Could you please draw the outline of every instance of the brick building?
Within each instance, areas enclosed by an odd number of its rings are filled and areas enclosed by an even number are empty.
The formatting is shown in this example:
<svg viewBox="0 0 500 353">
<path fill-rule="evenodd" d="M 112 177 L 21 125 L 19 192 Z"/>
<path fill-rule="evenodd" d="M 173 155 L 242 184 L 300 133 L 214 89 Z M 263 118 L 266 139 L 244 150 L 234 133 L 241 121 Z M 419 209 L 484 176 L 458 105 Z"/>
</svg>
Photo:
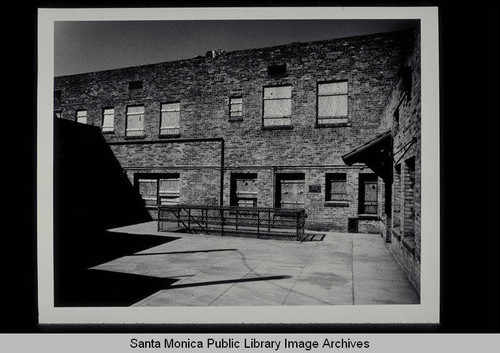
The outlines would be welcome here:
<svg viewBox="0 0 500 353">
<path fill-rule="evenodd" d="M 420 45 L 421 39 L 419 29 L 410 33 L 409 45 L 406 53 L 402 60 L 402 66 L 397 78 L 394 82 L 383 113 L 379 130 L 380 135 L 342 157 L 348 165 L 355 163 L 365 163 L 375 170 L 384 188 L 384 208 L 380 213 L 379 229 L 390 250 L 414 286 L 420 291 L 421 235 L 421 100 L 421 56 Z"/>
<path fill-rule="evenodd" d="M 157 204 L 213 204 L 272 207 L 304 207 L 308 216 L 306 225 L 308 229 L 382 233 L 390 242 L 394 234 L 405 235 L 413 229 L 415 234 L 415 253 L 419 256 L 419 181 L 420 158 L 417 140 L 391 175 L 397 181 L 385 180 L 375 166 L 362 162 L 346 164 L 342 158 L 368 143 L 378 145 L 382 133 L 391 130 L 390 137 L 394 136 L 394 151 L 412 140 L 419 121 L 420 94 L 416 87 L 409 100 L 399 104 L 402 73 L 416 56 L 414 34 L 417 30 L 411 30 L 231 52 L 215 51 L 191 59 L 55 78 L 55 112 L 58 117 L 99 127 L 121 166 L 153 215 Z M 387 200 L 402 195 L 403 188 L 406 196 L 394 204 L 387 217 Z M 419 67 L 413 66 L 412 85 L 419 85 Z M 399 111 L 399 125 L 394 125 L 394 111 L 397 104 Z M 401 250 L 394 241 L 390 246 L 397 256 Z M 387 184 L 400 189 L 388 191 Z M 409 190 L 406 178 L 415 186 Z M 408 202 L 415 206 L 406 210 Z"/>
</svg>

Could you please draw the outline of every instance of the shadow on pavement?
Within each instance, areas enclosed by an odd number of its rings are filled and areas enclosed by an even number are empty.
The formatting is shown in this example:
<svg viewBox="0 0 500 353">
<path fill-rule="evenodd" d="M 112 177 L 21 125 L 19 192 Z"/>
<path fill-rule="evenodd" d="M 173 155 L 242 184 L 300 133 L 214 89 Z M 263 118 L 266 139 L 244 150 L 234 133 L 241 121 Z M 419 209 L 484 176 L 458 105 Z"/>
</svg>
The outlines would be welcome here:
<svg viewBox="0 0 500 353">
<path fill-rule="evenodd" d="M 88 270 L 89 268 L 126 255 L 132 255 L 137 252 L 168 242 L 178 239 L 174 237 L 139 235 L 101 231 L 88 231 L 74 232 L 64 235 L 61 239 L 55 238 L 55 306 L 127 306 L 176 281 L 151 277 L 94 270 Z"/>
</svg>

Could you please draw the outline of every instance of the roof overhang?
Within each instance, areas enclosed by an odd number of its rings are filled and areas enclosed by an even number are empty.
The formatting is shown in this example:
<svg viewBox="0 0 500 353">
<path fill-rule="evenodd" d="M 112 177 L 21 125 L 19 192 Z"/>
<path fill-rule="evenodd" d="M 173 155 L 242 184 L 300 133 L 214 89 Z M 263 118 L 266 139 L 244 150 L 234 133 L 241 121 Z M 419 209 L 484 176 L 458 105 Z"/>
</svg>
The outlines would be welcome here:
<svg viewBox="0 0 500 353">
<path fill-rule="evenodd" d="M 350 166 L 356 163 L 362 163 L 366 165 L 370 168 L 387 183 L 392 183 L 392 135 L 391 131 L 387 131 L 341 157 L 346 165 Z"/>
</svg>

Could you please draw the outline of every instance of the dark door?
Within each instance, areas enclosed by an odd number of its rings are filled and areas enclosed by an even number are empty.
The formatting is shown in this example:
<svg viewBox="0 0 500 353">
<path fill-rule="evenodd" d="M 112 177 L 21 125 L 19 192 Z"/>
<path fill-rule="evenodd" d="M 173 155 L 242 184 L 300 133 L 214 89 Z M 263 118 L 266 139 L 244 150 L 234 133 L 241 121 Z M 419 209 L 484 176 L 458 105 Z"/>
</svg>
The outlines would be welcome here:
<svg viewBox="0 0 500 353">
<path fill-rule="evenodd" d="M 360 175 L 360 195 L 359 214 L 377 214 L 378 209 L 378 184 L 376 175 L 372 174 L 368 174 L 364 175 Z"/>
</svg>

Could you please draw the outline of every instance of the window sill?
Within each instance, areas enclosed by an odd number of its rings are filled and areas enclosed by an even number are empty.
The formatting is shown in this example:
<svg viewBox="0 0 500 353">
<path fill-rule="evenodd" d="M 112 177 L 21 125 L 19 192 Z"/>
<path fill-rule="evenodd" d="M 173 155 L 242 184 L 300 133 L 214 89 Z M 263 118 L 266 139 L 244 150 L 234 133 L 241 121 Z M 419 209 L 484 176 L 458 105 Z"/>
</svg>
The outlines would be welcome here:
<svg viewBox="0 0 500 353">
<path fill-rule="evenodd" d="M 176 138 L 182 137 L 181 136 L 181 134 L 161 134 L 157 136 L 161 139 Z"/>
<path fill-rule="evenodd" d="M 349 205 L 348 201 L 325 201 L 324 206 L 327 207 L 349 207 Z"/>
<path fill-rule="evenodd" d="M 262 126 L 262 130 L 289 130 L 294 128 L 293 125 L 283 125 L 279 126 Z"/>
<path fill-rule="evenodd" d="M 241 117 L 232 117 L 234 118 L 229 118 L 228 121 L 231 122 L 238 122 L 243 121 L 243 118 Z"/>
<path fill-rule="evenodd" d="M 360 220 L 380 220 L 380 217 L 378 215 L 374 214 L 359 214 L 357 218 Z"/>
<path fill-rule="evenodd" d="M 353 126 L 349 123 L 336 123 L 320 124 L 316 123 L 315 128 L 328 128 L 345 127 L 350 127 Z"/>
<path fill-rule="evenodd" d="M 414 236 L 407 236 L 402 238 L 402 242 L 405 248 L 413 255 L 415 255 L 415 240 Z"/>
<path fill-rule="evenodd" d="M 137 136 L 124 136 L 125 140 L 134 140 L 145 139 L 146 136 L 144 135 L 139 135 Z"/>
</svg>

